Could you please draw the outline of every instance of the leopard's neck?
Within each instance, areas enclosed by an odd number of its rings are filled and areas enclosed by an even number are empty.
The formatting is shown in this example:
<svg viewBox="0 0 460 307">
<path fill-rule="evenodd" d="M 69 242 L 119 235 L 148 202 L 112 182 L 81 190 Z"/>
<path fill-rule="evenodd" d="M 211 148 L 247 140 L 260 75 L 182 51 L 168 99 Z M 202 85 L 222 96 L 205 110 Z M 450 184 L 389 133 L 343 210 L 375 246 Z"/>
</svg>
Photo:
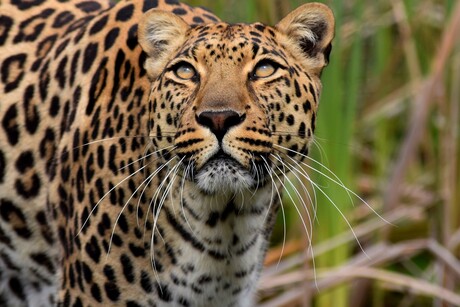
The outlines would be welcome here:
<svg viewBox="0 0 460 307">
<path fill-rule="evenodd" d="M 157 275 L 161 285 L 163 277 L 169 285 L 171 295 L 194 298 L 193 306 L 250 306 L 252 302 L 249 298 L 253 291 L 262 266 L 266 248 L 278 207 L 276 193 L 273 193 L 271 184 L 259 188 L 257 192 L 245 191 L 236 194 L 208 195 L 198 191 L 192 182 L 186 182 L 183 187 L 178 183 L 173 191 L 170 199 L 162 207 L 157 225 L 161 225 L 156 234 L 154 249 L 160 266 L 164 266 L 165 262 L 171 264 L 170 271 Z"/>
</svg>

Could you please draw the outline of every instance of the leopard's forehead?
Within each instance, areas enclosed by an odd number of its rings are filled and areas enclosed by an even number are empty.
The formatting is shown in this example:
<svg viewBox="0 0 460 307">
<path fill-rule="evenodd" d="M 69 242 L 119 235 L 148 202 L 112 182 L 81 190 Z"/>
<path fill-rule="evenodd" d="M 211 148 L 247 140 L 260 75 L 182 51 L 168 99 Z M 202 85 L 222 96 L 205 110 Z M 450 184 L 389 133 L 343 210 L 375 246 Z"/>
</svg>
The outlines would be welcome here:
<svg viewBox="0 0 460 307">
<path fill-rule="evenodd" d="M 188 54 L 196 57 L 201 52 L 205 52 L 207 56 L 214 60 L 219 60 L 223 58 L 228 58 L 239 61 L 242 61 L 250 55 L 249 59 L 253 59 L 257 55 L 270 54 L 285 57 L 283 49 L 276 38 L 276 29 L 261 23 L 245 24 L 241 23 L 235 24 L 219 23 L 197 26 L 190 29 L 188 38 L 182 50 L 182 54 Z"/>
</svg>

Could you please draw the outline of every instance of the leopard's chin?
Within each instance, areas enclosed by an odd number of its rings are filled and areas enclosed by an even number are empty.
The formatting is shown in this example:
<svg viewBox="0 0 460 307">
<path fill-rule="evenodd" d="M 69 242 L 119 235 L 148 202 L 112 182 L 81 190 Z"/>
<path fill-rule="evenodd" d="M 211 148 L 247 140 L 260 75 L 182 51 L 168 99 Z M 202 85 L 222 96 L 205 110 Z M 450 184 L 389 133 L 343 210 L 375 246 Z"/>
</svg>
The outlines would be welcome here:
<svg viewBox="0 0 460 307">
<path fill-rule="evenodd" d="M 227 155 L 221 155 L 217 154 L 204 165 L 198 172 L 194 178 L 195 183 L 198 189 L 207 194 L 218 194 L 237 193 L 243 190 L 251 189 L 255 184 L 256 180 L 250 172 L 244 168 L 235 160 Z"/>
</svg>

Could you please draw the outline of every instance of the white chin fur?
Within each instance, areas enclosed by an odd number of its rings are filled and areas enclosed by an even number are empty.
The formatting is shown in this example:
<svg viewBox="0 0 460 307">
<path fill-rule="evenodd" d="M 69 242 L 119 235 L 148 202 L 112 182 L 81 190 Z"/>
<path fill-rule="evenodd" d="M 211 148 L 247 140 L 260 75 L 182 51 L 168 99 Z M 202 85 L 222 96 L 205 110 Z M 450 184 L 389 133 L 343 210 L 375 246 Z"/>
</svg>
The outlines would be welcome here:
<svg viewBox="0 0 460 307">
<path fill-rule="evenodd" d="M 241 168 L 236 162 L 230 161 L 221 161 L 218 160 L 210 162 L 201 169 L 196 176 L 195 181 L 199 189 L 209 194 L 224 193 L 236 193 L 254 186 L 255 181 L 249 173 L 249 172 Z"/>
</svg>

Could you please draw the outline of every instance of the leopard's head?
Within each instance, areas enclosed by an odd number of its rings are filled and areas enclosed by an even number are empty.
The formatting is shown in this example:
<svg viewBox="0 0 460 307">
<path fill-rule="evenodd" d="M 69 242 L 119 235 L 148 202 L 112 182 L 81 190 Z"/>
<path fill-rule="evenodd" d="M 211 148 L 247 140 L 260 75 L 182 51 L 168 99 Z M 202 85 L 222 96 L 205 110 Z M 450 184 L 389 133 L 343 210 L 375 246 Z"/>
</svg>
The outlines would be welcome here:
<svg viewBox="0 0 460 307">
<path fill-rule="evenodd" d="M 334 18 L 330 9 L 323 4 L 311 3 L 299 7 L 273 27 L 260 24 L 236 24 L 218 23 L 190 26 L 173 14 L 154 10 L 147 12 L 139 25 L 139 42 L 147 56 L 145 67 L 152 84 L 149 102 L 149 126 L 150 136 L 156 150 L 160 150 L 165 163 L 169 163 L 202 191 L 211 194 L 228 191 L 234 193 L 244 189 L 252 189 L 266 184 L 275 173 L 299 160 L 307 153 L 309 144 L 312 140 L 321 87 L 320 77 L 322 69 L 327 65 L 334 32 Z"/>
</svg>

